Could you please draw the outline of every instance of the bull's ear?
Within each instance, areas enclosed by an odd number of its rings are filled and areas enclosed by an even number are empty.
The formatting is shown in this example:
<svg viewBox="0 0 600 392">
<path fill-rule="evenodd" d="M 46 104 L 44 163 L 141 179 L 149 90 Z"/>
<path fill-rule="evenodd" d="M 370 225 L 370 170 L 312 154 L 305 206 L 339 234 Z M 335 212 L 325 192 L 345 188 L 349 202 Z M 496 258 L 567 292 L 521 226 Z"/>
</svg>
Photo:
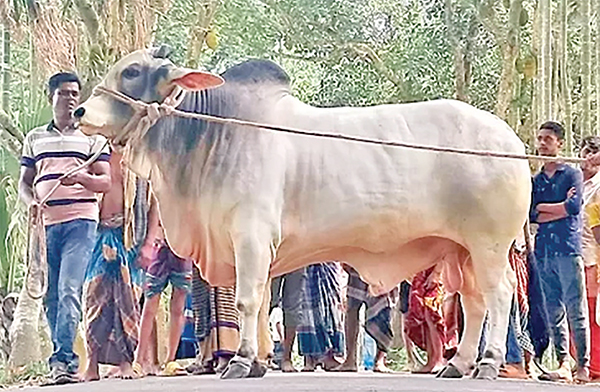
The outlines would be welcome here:
<svg viewBox="0 0 600 392">
<path fill-rule="evenodd" d="M 197 70 L 194 70 L 178 68 L 170 72 L 169 76 L 170 82 L 177 85 L 186 90 L 193 91 L 199 91 L 217 87 L 222 85 L 225 81 L 220 76 L 210 73 Z"/>
</svg>

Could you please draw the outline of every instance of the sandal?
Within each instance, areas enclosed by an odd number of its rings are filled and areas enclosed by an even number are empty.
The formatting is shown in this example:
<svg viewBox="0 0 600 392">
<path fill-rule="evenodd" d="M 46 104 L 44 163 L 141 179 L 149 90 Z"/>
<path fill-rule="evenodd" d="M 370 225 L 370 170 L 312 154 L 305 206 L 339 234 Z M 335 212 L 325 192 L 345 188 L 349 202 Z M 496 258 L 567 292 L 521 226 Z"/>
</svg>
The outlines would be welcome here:
<svg viewBox="0 0 600 392">
<path fill-rule="evenodd" d="M 184 376 L 188 374 L 187 373 L 185 369 L 178 363 L 175 361 L 171 361 L 166 364 L 160 374 L 161 377 Z"/>
<path fill-rule="evenodd" d="M 139 379 L 143 378 L 147 375 L 144 371 L 142 365 L 138 362 L 134 362 L 132 365 L 132 369 L 134 376 L 135 379 Z"/>
</svg>

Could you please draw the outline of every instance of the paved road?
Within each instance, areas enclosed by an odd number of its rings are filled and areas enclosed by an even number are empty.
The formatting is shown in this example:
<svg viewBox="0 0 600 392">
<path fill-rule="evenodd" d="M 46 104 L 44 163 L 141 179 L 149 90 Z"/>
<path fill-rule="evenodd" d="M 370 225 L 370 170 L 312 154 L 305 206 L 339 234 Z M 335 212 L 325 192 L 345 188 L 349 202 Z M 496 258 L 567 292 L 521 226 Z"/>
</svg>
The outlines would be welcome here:
<svg viewBox="0 0 600 392">
<path fill-rule="evenodd" d="M 348 392 L 386 392 L 390 391 L 433 392 L 568 392 L 600 390 L 600 384 L 581 386 L 569 386 L 550 383 L 514 381 L 497 381 L 491 382 L 467 379 L 463 380 L 439 380 L 431 376 L 399 375 L 379 375 L 371 373 L 345 374 L 335 374 L 320 372 L 312 374 L 285 374 L 272 372 L 262 379 L 224 381 L 212 376 L 161 378 L 156 377 L 130 381 L 114 380 L 107 380 L 94 383 L 60 386 L 29 388 L 24 389 L 25 392 L 239 392 Z"/>
</svg>

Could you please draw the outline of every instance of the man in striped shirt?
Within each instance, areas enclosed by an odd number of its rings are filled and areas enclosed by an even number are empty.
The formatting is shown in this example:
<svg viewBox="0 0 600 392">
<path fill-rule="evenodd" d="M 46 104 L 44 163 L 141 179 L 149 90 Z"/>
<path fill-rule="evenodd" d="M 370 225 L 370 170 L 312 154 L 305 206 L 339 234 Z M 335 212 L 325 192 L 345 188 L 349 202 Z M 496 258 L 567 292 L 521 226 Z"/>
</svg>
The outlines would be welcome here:
<svg viewBox="0 0 600 392">
<path fill-rule="evenodd" d="M 77 381 L 75 377 L 78 367 L 78 359 L 73 350 L 73 342 L 81 315 L 81 292 L 86 268 L 94 245 L 99 212 L 98 193 L 108 192 L 111 184 L 108 148 L 90 167 L 61 180 L 62 174 L 86 161 L 104 145 L 104 138 L 85 136 L 77 127 L 72 115 L 80 100 L 80 81 L 76 75 L 69 73 L 58 73 L 50 78 L 48 85 L 49 98 L 53 108 L 53 120 L 48 124 L 34 129 L 27 134 L 23 148 L 19 186 L 20 197 L 27 205 L 31 214 L 42 214 L 46 235 L 48 274 L 48 291 L 44 300 L 53 343 L 54 351 L 50 359 L 51 377 L 55 383 L 65 383 Z M 38 202 L 45 197 L 58 181 L 62 184 L 42 207 Z"/>
</svg>

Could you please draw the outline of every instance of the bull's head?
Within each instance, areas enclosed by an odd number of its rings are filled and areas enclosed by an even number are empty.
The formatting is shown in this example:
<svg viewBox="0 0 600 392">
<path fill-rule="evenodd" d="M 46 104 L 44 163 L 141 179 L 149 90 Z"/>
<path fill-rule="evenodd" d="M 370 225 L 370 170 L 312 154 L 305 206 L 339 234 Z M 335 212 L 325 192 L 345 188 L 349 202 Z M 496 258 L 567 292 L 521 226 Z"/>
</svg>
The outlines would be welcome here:
<svg viewBox="0 0 600 392">
<path fill-rule="evenodd" d="M 100 85 L 105 88 L 123 93 L 131 98 L 148 103 L 162 103 L 164 99 L 170 95 L 177 86 L 190 91 L 198 91 L 218 86 L 224 83 L 222 78 L 216 75 L 201 71 L 187 69 L 175 66 L 167 57 L 170 51 L 167 46 L 152 49 L 135 51 L 117 62 L 108 73 Z M 106 94 L 96 92 L 73 113 L 78 120 L 82 131 L 87 134 L 100 134 L 110 139 L 118 138 L 126 141 L 127 135 L 120 134 L 131 119 L 134 113 L 133 109 L 128 105 L 117 100 Z"/>
</svg>

